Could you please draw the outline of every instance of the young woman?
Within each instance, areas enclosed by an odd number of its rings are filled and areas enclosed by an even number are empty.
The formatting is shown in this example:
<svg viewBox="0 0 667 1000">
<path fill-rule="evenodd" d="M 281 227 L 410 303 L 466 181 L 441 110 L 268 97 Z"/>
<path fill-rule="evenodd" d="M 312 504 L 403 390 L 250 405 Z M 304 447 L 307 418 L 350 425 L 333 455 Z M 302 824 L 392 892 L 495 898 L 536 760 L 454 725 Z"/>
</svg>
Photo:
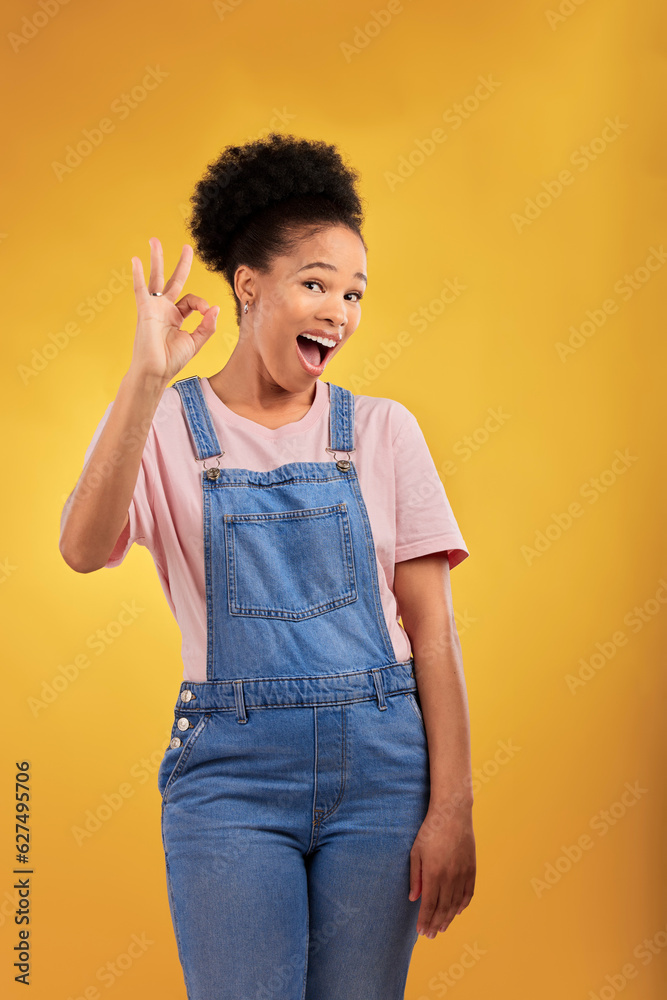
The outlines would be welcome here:
<svg viewBox="0 0 667 1000">
<path fill-rule="evenodd" d="M 138 320 L 131 363 L 86 452 L 83 472 L 63 511 L 60 551 L 78 573 L 120 565 L 133 542 L 148 546 L 183 638 L 184 676 L 176 701 L 173 731 L 158 773 L 169 902 L 189 1000 L 277 998 L 284 1000 L 400 1000 L 418 931 L 433 938 L 472 900 L 475 872 L 468 712 L 460 646 L 453 616 L 449 572 L 469 554 L 416 419 L 400 401 L 353 393 L 319 378 L 359 325 L 368 275 L 357 176 L 332 145 L 272 133 L 266 140 L 225 148 L 195 189 L 190 229 L 200 259 L 224 277 L 234 293 L 240 336 L 228 363 L 213 376 L 174 379 L 214 332 L 219 308 L 191 292 L 181 296 L 194 253 L 187 243 L 166 284 L 161 243 L 153 237 L 148 288 L 139 257 L 132 258 Z M 193 310 L 204 318 L 191 334 L 180 327 Z"/>
</svg>

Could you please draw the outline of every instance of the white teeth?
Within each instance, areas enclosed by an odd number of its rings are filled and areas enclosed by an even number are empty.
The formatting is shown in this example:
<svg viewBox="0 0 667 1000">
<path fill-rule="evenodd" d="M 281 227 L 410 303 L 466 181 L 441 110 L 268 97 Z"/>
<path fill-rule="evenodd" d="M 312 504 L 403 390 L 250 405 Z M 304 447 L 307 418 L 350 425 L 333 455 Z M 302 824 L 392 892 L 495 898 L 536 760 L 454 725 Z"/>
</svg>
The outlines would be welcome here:
<svg viewBox="0 0 667 1000">
<path fill-rule="evenodd" d="M 318 336 L 314 336 L 306 333 L 307 334 L 301 334 L 301 336 L 314 340 L 322 344 L 327 347 L 333 347 L 337 344 L 335 341 L 330 339 Z"/>
</svg>

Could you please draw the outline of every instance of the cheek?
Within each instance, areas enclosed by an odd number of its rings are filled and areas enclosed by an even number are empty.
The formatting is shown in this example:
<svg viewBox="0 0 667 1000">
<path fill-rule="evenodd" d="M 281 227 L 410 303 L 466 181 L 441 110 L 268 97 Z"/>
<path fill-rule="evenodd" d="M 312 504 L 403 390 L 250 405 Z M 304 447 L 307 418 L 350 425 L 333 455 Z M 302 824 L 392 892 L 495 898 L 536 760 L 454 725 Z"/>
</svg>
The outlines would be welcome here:
<svg viewBox="0 0 667 1000">
<path fill-rule="evenodd" d="M 268 326 L 272 325 L 290 311 L 290 296 L 285 288 L 279 281 L 274 284 L 268 285 L 262 288 L 261 295 L 258 302 L 259 310 L 263 322 Z"/>
<path fill-rule="evenodd" d="M 361 320 L 361 312 L 357 309 L 348 314 L 348 324 L 347 322 L 348 335 L 352 335 L 359 325 Z"/>
</svg>

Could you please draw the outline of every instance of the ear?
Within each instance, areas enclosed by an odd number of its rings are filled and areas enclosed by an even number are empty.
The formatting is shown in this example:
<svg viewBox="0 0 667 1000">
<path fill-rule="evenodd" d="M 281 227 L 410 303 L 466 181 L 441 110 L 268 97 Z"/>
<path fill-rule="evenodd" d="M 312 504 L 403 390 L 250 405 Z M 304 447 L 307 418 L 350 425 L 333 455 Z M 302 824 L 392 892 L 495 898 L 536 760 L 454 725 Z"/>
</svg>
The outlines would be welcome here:
<svg viewBox="0 0 667 1000">
<path fill-rule="evenodd" d="M 244 264 L 237 267 L 234 277 L 234 291 L 237 298 L 240 302 L 248 301 L 254 299 L 256 294 L 256 285 L 255 274 L 253 269 Z"/>
</svg>

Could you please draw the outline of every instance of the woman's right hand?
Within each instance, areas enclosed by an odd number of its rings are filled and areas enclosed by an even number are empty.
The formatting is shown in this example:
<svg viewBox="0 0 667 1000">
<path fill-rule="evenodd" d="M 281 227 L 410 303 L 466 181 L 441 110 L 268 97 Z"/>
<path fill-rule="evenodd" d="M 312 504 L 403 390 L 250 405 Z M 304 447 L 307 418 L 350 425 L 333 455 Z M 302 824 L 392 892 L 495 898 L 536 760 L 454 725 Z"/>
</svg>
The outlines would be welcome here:
<svg viewBox="0 0 667 1000">
<path fill-rule="evenodd" d="M 151 251 L 151 268 L 148 288 L 145 282 L 142 263 L 139 257 L 132 257 L 133 285 L 137 304 L 138 316 L 131 366 L 132 371 L 168 382 L 184 368 L 214 332 L 220 306 L 209 306 L 205 298 L 189 293 L 176 300 L 189 274 L 194 252 L 189 244 L 184 245 L 180 258 L 169 280 L 164 284 L 163 250 L 160 241 L 154 237 L 149 240 Z M 181 329 L 181 324 L 195 310 L 202 314 L 202 321 L 192 333 Z M 150 292 L 163 291 L 163 296 L 154 296 Z"/>
</svg>

